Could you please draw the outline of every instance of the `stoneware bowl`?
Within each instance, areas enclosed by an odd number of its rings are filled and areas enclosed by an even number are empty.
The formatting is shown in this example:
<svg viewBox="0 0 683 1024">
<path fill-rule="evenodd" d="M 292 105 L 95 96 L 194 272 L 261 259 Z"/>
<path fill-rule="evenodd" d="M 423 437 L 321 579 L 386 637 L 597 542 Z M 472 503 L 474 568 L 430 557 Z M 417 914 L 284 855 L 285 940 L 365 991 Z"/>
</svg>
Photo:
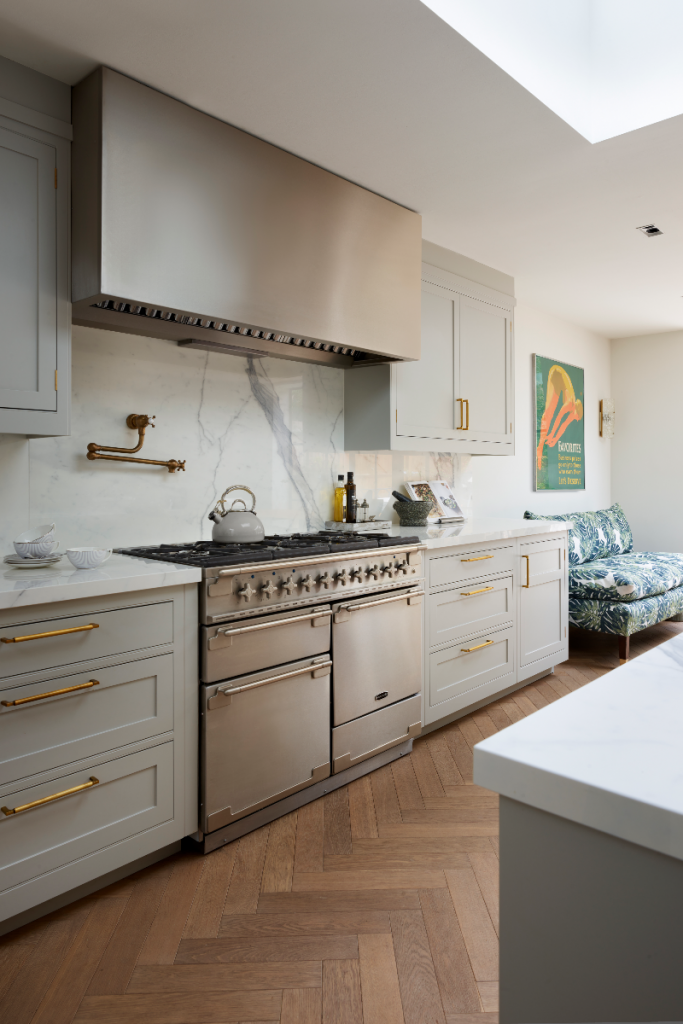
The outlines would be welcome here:
<svg viewBox="0 0 683 1024">
<path fill-rule="evenodd" d="M 426 526 L 428 521 L 428 516 L 432 509 L 432 501 L 420 501 L 400 502 L 396 501 L 393 505 L 394 510 L 398 513 L 400 526 L 406 526 L 417 527 Z"/>
<path fill-rule="evenodd" d="M 112 555 L 112 549 L 103 549 L 92 547 L 79 547 L 67 549 L 66 554 L 70 561 L 78 569 L 92 569 L 104 563 Z"/>
<path fill-rule="evenodd" d="M 55 524 L 43 524 L 24 532 L 13 542 L 16 553 L 20 556 L 26 558 L 42 558 L 52 553 L 58 545 L 54 537 Z"/>
</svg>

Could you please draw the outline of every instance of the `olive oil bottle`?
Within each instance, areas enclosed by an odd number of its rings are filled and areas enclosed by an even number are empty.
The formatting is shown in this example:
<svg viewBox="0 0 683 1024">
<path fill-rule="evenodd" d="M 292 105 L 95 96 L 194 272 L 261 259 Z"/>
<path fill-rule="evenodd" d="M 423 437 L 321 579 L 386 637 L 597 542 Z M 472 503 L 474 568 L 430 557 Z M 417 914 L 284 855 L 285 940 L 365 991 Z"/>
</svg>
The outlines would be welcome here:
<svg viewBox="0 0 683 1024">
<path fill-rule="evenodd" d="M 344 522 L 345 504 L 345 499 L 346 495 L 344 483 L 344 477 L 342 473 L 338 477 L 338 482 L 334 492 L 334 511 L 333 518 L 335 522 Z"/>
</svg>

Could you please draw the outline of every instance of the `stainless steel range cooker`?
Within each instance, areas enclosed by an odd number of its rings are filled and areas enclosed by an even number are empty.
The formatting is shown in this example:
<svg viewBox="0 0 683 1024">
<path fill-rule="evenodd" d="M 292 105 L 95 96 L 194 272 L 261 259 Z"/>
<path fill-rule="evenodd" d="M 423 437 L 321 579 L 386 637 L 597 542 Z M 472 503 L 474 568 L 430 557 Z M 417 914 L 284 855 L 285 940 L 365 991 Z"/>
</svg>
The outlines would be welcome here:
<svg viewBox="0 0 683 1024">
<path fill-rule="evenodd" d="M 419 539 L 364 534 L 307 534 L 268 538 L 255 545 L 196 544 L 120 549 L 123 554 L 203 566 L 200 588 L 200 837 L 205 852 L 409 751 L 421 725 L 423 562 Z"/>
</svg>

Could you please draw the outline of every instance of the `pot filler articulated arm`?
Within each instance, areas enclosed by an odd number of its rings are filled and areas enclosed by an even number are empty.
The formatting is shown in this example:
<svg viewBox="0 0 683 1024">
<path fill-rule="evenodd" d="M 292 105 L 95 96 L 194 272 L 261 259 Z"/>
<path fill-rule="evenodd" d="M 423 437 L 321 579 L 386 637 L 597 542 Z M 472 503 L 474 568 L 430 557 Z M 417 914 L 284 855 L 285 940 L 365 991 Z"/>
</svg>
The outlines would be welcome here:
<svg viewBox="0 0 683 1024">
<path fill-rule="evenodd" d="M 178 470 L 185 471 L 185 461 L 171 460 L 163 461 L 132 457 L 133 453 L 140 451 L 143 447 L 145 431 L 148 425 L 154 428 L 155 424 L 150 421 L 156 417 L 143 414 L 131 414 L 126 418 L 126 423 L 129 428 L 138 431 L 139 440 L 136 446 L 129 449 L 99 445 L 95 443 L 89 443 L 87 447 L 87 458 L 92 461 L 99 459 L 165 466 L 171 474 Z M 104 454 L 103 453 L 112 452 L 123 453 L 118 455 Z"/>
</svg>

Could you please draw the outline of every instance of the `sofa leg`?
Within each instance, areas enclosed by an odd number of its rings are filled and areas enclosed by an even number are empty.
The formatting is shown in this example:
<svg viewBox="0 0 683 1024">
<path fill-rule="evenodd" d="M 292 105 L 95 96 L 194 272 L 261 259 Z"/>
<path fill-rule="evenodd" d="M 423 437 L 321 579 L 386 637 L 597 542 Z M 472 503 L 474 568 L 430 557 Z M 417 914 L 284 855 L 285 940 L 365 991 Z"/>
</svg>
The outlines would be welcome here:
<svg viewBox="0 0 683 1024">
<path fill-rule="evenodd" d="M 624 663 L 629 660 L 630 646 L 630 636 L 619 636 L 619 653 L 620 663 Z"/>
</svg>

